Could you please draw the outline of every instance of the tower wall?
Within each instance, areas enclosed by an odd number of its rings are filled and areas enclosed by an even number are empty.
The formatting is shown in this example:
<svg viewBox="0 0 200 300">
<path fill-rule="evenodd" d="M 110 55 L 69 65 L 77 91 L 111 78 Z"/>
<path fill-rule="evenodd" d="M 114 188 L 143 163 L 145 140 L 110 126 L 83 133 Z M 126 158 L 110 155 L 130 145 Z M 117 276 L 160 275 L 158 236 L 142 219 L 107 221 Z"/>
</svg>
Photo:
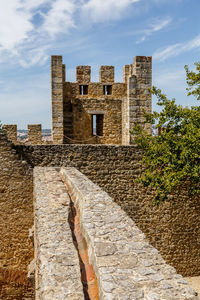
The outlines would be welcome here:
<svg viewBox="0 0 200 300">
<path fill-rule="evenodd" d="M 122 123 L 121 119 L 122 113 L 121 114 L 122 99 L 126 97 L 126 84 L 111 82 L 109 78 L 105 79 L 106 83 L 100 82 L 87 82 L 89 73 L 85 71 L 91 69 L 87 66 L 79 66 L 77 70 L 82 70 L 87 79 L 81 78 L 76 82 L 66 82 L 64 88 L 64 143 L 89 144 L 121 144 L 122 131 L 121 129 Z M 92 115 L 100 115 L 103 120 L 103 134 L 98 136 L 92 135 Z M 80 85 L 87 85 L 87 93 L 83 94 L 80 93 Z M 104 86 L 107 84 L 111 89 L 111 94 L 105 94 Z M 111 76 L 114 80 L 114 75 Z M 100 70 L 105 67 L 104 65 Z"/>
<path fill-rule="evenodd" d="M 124 80 L 127 81 L 127 100 L 123 103 L 122 108 L 122 144 L 127 145 L 134 143 L 134 139 L 130 132 L 135 124 L 141 124 L 150 134 L 152 129 L 150 124 L 144 124 L 145 119 L 142 111 L 151 112 L 152 108 L 152 99 L 150 91 L 152 83 L 152 58 L 147 56 L 136 56 L 132 65 L 130 65 L 128 71 L 128 66 L 124 66 Z"/>
<path fill-rule="evenodd" d="M 76 82 L 65 82 L 65 65 L 62 65 L 62 56 L 52 56 L 52 124 L 53 142 L 57 144 L 68 143 L 78 143 L 122 144 L 128 145 L 134 142 L 133 137 L 129 132 L 137 122 L 150 132 L 152 127 L 148 124 L 144 124 L 143 110 L 151 112 L 151 95 L 149 91 L 151 87 L 152 75 L 152 61 L 151 57 L 143 56 L 136 56 L 132 64 L 124 66 L 123 75 L 123 83 L 116 83 L 114 80 L 114 66 L 101 66 L 99 72 L 99 82 L 91 82 L 91 66 L 76 66 Z M 93 115 L 101 115 L 100 117 L 103 121 L 103 129 L 98 138 L 93 133 Z"/>
<path fill-rule="evenodd" d="M 52 56 L 51 61 L 51 73 L 52 95 L 52 129 L 53 143 L 58 144 L 62 144 L 63 142 L 63 133 L 64 135 L 63 128 L 63 84 L 65 80 L 65 68 L 63 67 L 62 60 L 62 56 Z"/>
</svg>

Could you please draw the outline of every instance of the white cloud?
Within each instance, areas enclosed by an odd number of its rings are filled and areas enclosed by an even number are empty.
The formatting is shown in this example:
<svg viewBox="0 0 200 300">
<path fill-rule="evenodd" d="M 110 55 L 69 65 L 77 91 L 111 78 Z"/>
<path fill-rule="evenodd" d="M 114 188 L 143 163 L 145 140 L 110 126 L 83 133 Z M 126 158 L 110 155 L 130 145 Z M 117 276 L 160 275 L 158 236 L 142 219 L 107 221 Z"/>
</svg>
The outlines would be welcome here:
<svg viewBox="0 0 200 300">
<path fill-rule="evenodd" d="M 40 65 L 44 65 L 48 59 L 48 55 L 46 53 L 47 48 L 48 50 L 48 46 L 44 47 L 42 47 L 38 49 L 33 49 L 27 52 L 27 54 L 25 58 L 20 58 L 19 61 L 22 67 L 27 68 L 36 64 Z"/>
<path fill-rule="evenodd" d="M 44 14 L 44 23 L 41 29 L 42 30 L 46 32 L 51 36 L 53 36 L 59 32 L 59 33 L 63 32 L 67 32 L 70 28 L 75 27 L 74 21 L 73 18 L 73 13 L 74 13 L 76 9 L 76 5 L 74 1 L 72 0 L 57 0 L 52 3 L 52 7 L 51 8 L 45 16 Z"/>
<path fill-rule="evenodd" d="M 179 43 L 172 45 L 169 46 L 164 49 L 158 49 L 153 55 L 153 59 L 155 60 L 164 61 L 169 58 L 172 57 L 176 56 L 184 52 L 188 52 L 194 49 L 196 49 L 200 48 L 200 34 L 193 39 L 185 43 Z"/>
<path fill-rule="evenodd" d="M 84 4 L 82 8 L 83 13 L 90 21 L 95 22 L 101 22 L 110 20 L 114 20 L 120 18 L 122 13 L 124 13 L 133 3 L 140 2 L 140 0 L 104 0 L 106 1 L 98 0 L 90 0 Z"/>
<path fill-rule="evenodd" d="M 103 4 L 101 0 L 19 0 L 0 0 L 1 9 L 0 12 L 0 53 L 4 60 L 15 57 L 15 63 L 19 63 L 24 67 L 28 67 L 37 64 L 44 64 L 47 59 L 47 51 L 51 46 L 55 44 L 61 34 L 67 34 L 70 29 L 77 28 L 81 25 L 77 24 L 82 14 L 88 18 L 90 22 L 98 22 L 120 18 L 125 10 L 134 3 L 142 1 L 140 0 L 106 0 Z"/>
<path fill-rule="evenodd" d="M 146 40 L 147 37 L 151 35 L 155 32 L 157 32 L 163 29 L 169 25 L 172 21 L 172 18 L 168 16 L 166 18 L 162 19 L 154 19 L 148 27 L 147 29 L 143 30 L 143 35 L 140 40 L 137 41 L 137 43 L 140 43 Z"/>
<path fill-rule="evenodd" d="M 49 40 L 55 39 L 60 33 L 67 32 L 70 28 L 74 27 L 73 15 L 75 11 L 76 6 L 72 0 L 36 0 L 32 1 L 28 0 L 0 0 L 1 9 L 0 12 L 0 51 L 1 55 L 4 59 L 16 56 L 19 62 L 24 68 L 38 63 L 44 63 L 46 60 L 46 51 L 49 47 Z M 40 16 L 40 23 L 35 22 L 34 18 L 36 15 Z M 41 9 L 45 7 L 45 11 Z"/>
<path fill-rule="evenodd" d="M 24 12 L 22 4 L 20 0 L 11 0 L 3 1 L 5 0 L 0 0 L 1 9 L 0 12 L 0 49 L 3 50 L 7 50 L 13 52 L 15 51 L 15 47 L 22 42 L 28 37 L 28 33 L 33 30 L 34 26 L 31 22 L 31 16 L 30 12 Z"/>
<path fill-rule="evenodd" d="M 47 4 L 51 3 L 51 0 L 36 0 L 32 1 L 28 0 L 23 0 L 21 1 L 24 9 L 29 11 L 32 10 L 37 9 L 37 8 Z"/>
<path fill-rule="evenodd" d="M 147 29 L 147 34 L 148 32 L 150 33 L 158 31 L 162 29 L 171 23 L 172 20 L 171 17 L 167 17 L 166 19 L 162 19 L 158 21 L 154 21 L 150 27 L 151 27 L 148 31 Z"/>
</svg>

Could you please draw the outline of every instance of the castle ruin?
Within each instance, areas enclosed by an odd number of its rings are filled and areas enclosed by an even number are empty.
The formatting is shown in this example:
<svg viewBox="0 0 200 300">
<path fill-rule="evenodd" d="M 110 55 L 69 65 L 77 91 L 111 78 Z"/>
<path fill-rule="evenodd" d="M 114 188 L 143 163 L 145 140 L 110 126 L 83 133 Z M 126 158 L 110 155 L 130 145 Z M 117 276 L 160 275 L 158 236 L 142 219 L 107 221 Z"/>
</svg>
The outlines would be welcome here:
<svg viewBox="0 0 200 300">
<path fill-rule="evenodd" d="M 65 66 L 62 62 L 62 56 L 52 56 L 51 65 L 52 91 L 52 128 L 53 142 L 56 144 L 74 143 L 103 144 L 109 144 L 128 145 L 132 143 L 130 132 L 135 123 L 143 124 L 143 110 L 151 113 L 151 95 L 150 90 L 152 82 L 152 61 L 151 57 L 137 56 L 131 65 L 125 65 L 123 71 L 124 83 L 116 83 L 114 77 L 114 66 L 101 66 L 99 73 L 99 82 L 91 82 L 91 66 L 77 66 L 76 71 L 76 82 L 67 82 L 65 76 Z M 146 128 L 150 131 L 150 126 L 146 125 Z"/>
<path fill-rule="evenodd" d="M 65 78 L 65 67 L 60 56 L 52 56 L 51 64 L 52 86 L 52 141 L 46 144 L 42 139 L 41 124 L 28 125 L 29 142 L 24 144 L 17 141 L 17 125 L 3 125 L 4 130 L 0 132 L 0 252 L 0 300 L 7 300 L 89 300 L 199 300 L 197 293 L 191 289 L 186 280 L 181 276 L 200 276 L 200 268 L 199 236 L 200 230 L 200 210 L 199 199 L 186 196 L 186 185 L 174 192 L 170 199 L 159 206 L 153 206 L 154 191 L 144 187 L 135 180 L 141 172 L 141 159 L 143 154 L 134 144 L 129 130 L 137 123 L 142 124 L 151 133 L 151 126 L 143 123 L 143 110 L 151 112 L 151 96 L 150 91 L 152 76 L 151 57 L 137 56 L 132 64 L 124 66 L 124 83 L 114 83 L 114 66 L 100 66 L 100 79 L 98 83 L 91 82 L 91 70 L 89 66 L 77 66 L 76 82 L 67 82 Z"/>
<path fill-rule="evenodd" d="M 66 81 L 66 74 L 65 66 L 62 61 L 62 56 L 52 56 L 51 61 L 51 86 L 52 104 L 52 139 L 51 143 L 56 144 L 104 144 L 129 145 L 133 143 L 133 138 L 129 132 L 135 124 L 141 124 L 151 134 L 151 124 L 144 124 L 143 111 L 151 112 L 152 104 L 150 89 L 152 84 L 152 58 L 144 56 L 136 56 L 132 64 L 123 66 L 123 83 L 117 83 L 114 79 L 114 66 L 101 66 L 99 73 L 99 82 L 91 82 L 91 66 L 76 66 L 76 82 L 70 82 Z M 29 144 L 42 144 L 42 129 L 40 124 L 28 125 Z M 4 125 L 4 129 L 11 140 L 16 144 L 17 138 L 17 125 Z"/>
</svg>

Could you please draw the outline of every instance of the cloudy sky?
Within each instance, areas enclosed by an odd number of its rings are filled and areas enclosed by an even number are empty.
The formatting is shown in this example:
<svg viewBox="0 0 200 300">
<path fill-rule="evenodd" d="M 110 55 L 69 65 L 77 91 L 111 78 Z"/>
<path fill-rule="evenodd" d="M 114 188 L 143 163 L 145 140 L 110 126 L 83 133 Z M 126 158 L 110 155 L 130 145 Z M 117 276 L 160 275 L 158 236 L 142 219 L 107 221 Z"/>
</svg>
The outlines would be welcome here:
<svg viewBox="0 0 200 300">
<path fill-rule="evenodd" d="M 200 0 L 0 0 L 0 120 L 7 124 L 18 124 L 18 128 L 26 128 L 27 124 L 42 123 L 43 128 L 51 128 L 50 74 L 50 55 L 62 55 L 67 70 L 66 81 L 75 81 L 75 65 L 92 65 L 92 77 L 93 81 L 98 81 L 98 69 L 100 65 L 114 65 L 116 70 L 115 76 L 117 81 L 122 81 L 122 65 L 131 63 L 135 55 L 144 55 L 153 56 L 153 83 L 162 89 L 170 97 L 175 97 L 178 103 L 185 105 L 199 105 L 195 99 L 186 97 L 185 87 L 186 89 L 184 65 L 188 64 L 192 69 L 194 61 L 200 61 L 200 20 L 199 16 L 200 6 Z M 156 110 L 156 100 L 154 99 L 152 107 Z"/>
</svg>

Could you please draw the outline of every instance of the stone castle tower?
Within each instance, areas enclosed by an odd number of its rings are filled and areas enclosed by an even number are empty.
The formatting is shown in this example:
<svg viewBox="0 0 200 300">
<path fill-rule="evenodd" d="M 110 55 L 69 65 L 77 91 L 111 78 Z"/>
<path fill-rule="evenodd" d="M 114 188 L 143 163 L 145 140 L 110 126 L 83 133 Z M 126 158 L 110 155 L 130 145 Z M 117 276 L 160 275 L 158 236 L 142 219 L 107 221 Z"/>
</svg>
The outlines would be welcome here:
<svg viewBox="0 0 200 300">
<path fill-rule="evenodd" d="M 137 123 L 142 124 L 143 120 L 143 110 L 151 112 L 151 95 L 149 91 L 152 83 L 152 58 L 144 56 L 136 56 L 132 65 L 124 65 L 123 76 L 123 83 L 116 83 L 114 79 L 114 66 L 101 66 L 99 74 L 99 82 L 91 82 L 91 66 L 77 66 L 76 71 L 76 82 L 68 82 L 65 78 L 65 66 L 62 61 L 62 56 L 52 56 L 51 63 L 52 93 L 52 132 L 54 144 L 72 143 L 97 144 L 119 144 L 128 145 L 133 142 L 130 133 L 131 128 Z M 151 133 L 151 125 L 145 124 L 146 129 Z"/>
</svg>

